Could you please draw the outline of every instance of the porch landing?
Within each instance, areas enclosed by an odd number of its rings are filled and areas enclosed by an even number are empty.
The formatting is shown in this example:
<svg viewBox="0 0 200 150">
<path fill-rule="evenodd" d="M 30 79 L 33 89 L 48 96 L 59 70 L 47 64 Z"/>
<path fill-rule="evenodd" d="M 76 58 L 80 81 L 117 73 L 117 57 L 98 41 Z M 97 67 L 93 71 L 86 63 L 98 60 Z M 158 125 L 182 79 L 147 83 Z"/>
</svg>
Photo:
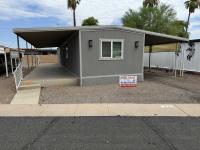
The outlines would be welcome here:
<svg viewBox="0 0 200 150">
<path fill-rule="evenodd" d="M 39 84 L 43 87 L 47 86 L 62 85 L 78 85 L 78 82 L 79 78 L 70 72 L 64 67 L 58 64 L 39 64 L 39 66 L 33 70 L 30 74 L 25 77 L 22 83 L 22 85 L 26 85 Z"/>
</svg>

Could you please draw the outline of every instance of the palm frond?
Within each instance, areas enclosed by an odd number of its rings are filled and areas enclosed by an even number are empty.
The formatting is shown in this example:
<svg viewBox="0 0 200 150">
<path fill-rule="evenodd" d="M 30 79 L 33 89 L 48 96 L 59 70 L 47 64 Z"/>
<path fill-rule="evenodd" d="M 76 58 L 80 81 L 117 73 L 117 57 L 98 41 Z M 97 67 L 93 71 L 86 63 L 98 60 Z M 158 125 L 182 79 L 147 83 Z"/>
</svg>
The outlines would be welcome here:
<svg viewBox="0 0 200 150">
<path fill-rule="evenodd" d="M 76 6 L 79 5 L 81 0 L 67 0 L 68 4 L 68 8 L 74 10 L 78 7 Z"/>
</svg>

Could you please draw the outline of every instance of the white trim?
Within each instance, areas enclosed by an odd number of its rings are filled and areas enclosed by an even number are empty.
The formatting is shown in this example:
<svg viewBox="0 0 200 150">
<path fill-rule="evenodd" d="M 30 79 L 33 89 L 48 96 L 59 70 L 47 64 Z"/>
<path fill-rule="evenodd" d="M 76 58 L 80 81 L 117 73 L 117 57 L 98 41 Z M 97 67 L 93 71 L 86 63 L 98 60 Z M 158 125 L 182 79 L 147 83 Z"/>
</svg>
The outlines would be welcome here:
<svg viewBox="0 0 200 150">
<path fill-rule="evenodd" d="M 100 43 L 100 53 L 99 60 L 123 60 L 124 58 L 124 39 L 105 39 L 101 38 L 99 39 Z M 111 57 L 102 57 L 102 43 L 105 42 L 111 42 Z M 113 58 L 113 42 L 121 42 L 121 57 L 119 58 Z"/>
<path fill-rule="evenodd" d="M 127 76 L 132 76 L 130 75 L 134 76 L 138 76 L 143 74 L 142 73 L 138 73 L 136 74 L 125 74 L 111 75 L 104 75 L 96 76 L 92 76 L 82 77 L 82 79 L 88 79 L 95 78 L 99 78 L 112 77 L 118 77 L 123 75 L 124 77 L 124 75 Z"/>
<path fill-rule="evenodd" d="M 81 31 L 79 31 L 79 54 L 80 60 L 79 58 L 80 62 L 80 86 L 82 86 L 82 50 L 81 37 Z"/>
</svg>

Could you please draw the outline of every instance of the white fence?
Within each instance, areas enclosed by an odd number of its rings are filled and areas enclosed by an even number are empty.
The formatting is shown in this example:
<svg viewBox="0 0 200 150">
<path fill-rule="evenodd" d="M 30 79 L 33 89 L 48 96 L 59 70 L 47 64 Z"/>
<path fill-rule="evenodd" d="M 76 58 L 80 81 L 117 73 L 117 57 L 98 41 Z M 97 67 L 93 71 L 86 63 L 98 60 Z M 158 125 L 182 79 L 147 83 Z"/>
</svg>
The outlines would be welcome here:
<svg viewBox="0 0 200 150">
<path fill-rule="evenodd" d="M 188 46 L 187 44 L 182 44 L 181 48 L 182 46 L 181 52 L 178 56 L 173 52 L 164 52 L 152 53 L 151 56 L 151 67 L 163 68 L 168 69 L 176 69 L 180 70 L 189 71 L 200 72 L 200 43 L 195 43 L 195 51 L 194 56 L 190 59 L 192 60 L 188 60 L 187 57 L 189 53 L 187 50 Z M 147 67 L 148 67 L 149 63 L 149 55 L 150 54 L 146 53 L 144 55 L 144 66 Z"/>
<path fill-rule="evenodd" d="M 14 74 L 16 89 L 17 90 L 18 90 L 23 79 L 22 65 L 20 62 L 18 66 L 16 69 L 13 74 Z"/>
<path fill-rule="evenodd" d="M 157 53 L 151 53 L 151 67 L 162 68 L 170 69 L 174 69 L 175 67 L 175 53 L 173 52 L 159 52 Z M 144 66 L 147 67 L 149 66 L 149 53 L 145 53 L 144 56 Z"/>
</svg>

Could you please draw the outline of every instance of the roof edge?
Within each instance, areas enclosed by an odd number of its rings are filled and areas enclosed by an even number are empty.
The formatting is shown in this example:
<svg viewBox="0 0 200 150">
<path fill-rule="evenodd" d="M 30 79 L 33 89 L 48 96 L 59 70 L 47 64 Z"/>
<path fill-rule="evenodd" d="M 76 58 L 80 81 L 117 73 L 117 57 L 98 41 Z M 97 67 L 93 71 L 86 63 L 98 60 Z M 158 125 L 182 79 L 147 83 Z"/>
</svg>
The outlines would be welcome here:
<svg viewBox="0 0 200 150">
<path fill-rule="evenodd" d="M 105 29 L 103 30 L 110 29 L 117 29 L 131 31 L 146 34 L 150 35 L 159 36 L 161 37 L 174 39 L 179 41 L 188 42 L 189 42 L 189 39 L 176 36 L 166 34 L 162 33 L 153 32 L 139 29 L 127 27 L 122 26 L 110 25 L 104 25 L 102 26 L 85 26 L 69 27 L 46 27 L 30 28 L 14 28 L 13 31 L 16 34 L 18 34 L 22 32 L 26 33 L 27 32 L 35 32 L 56 31 L 71 31 L 88 30 L 96 30 Z"/>
</svg>

